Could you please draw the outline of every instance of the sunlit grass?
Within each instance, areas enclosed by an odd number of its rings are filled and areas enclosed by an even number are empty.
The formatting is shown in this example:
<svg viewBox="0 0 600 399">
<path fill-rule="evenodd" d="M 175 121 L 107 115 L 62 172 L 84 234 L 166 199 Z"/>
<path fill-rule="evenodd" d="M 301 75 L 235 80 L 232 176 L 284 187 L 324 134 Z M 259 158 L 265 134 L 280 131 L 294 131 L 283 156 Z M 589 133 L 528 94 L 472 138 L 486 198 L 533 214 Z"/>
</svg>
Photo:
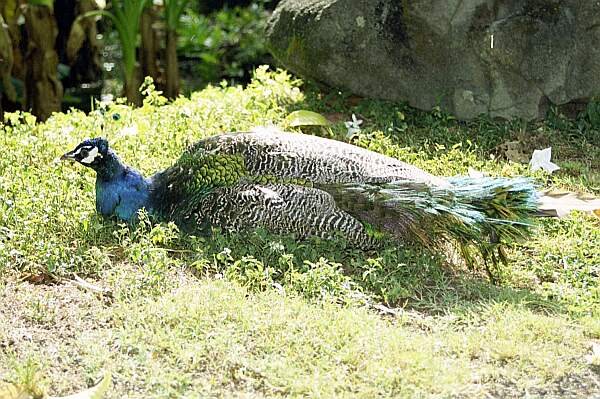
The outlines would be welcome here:
<svg viewBox="0 0 600 399">
<path fill-rule="evenodd" d="M 136 227 L 99 217 L 94 210 L 94 175 L 90 170 L 57 161 L 59 156 L 86 137 L 104 135 L 125 162 L 148 175 L 171 164 L 187 145 L 203 137 L 226 131 L 244 131 L 260 125 L 284 125 L 285 116 L 294 109 L 308 109 L 342 118 L 326 134 L 346 141 L 344 123 L 354 113 L 366 121 L 353 143 L 407 161 L 438 175 L 465 174 L 470 167 L 495 176 L 532 176 L 542 188 L 563 188 L 600 194 L 598 130 L 584 119 L 572 121 L 555 112 L 548 121 L 528 124 L 480 119 L 466 123 L 457 121 L 438 110 L 423 113 L 395 103 L 353 99 L 337 93 L 323 93 L 286 75 L 259 70 L 249 87 L 211 87 L 170 104 L 149 86 L 144 105 L 136 110 L 122 104 L 105 105 L 88 115 L 78 111 L 55 115 L 42 125 L 27 114 L 7 114 L 0 137 L 0 322 L 0 334 L 0 379 L 35 386 L 33 375 L 50 394 L 67 393 L 94 383 L 106 368 L 113 372 L 115 387 L 109 397 L 305 396 L 324 397 L 514 396 L 570 393 L 587 395 L 600 389 L 590 377 L 599 371 L 585 362 L 593 341 L 600 341 L 600 222 L 586 214 L 542 220 L 531 239 L 510 247 L 510 263 L 498 270 L 499 284 L 491 284 L 482 272 L 468 270 L 449 257 L 392 243 L 376 251 L 364 252 L 348 247 L 343 241 L 303 240 L 258 231 L 247 235 L 215 232 L 209 237 L 190 237 L 171 224 L 154 224 L 144 216 Z M 530 173 L 527 165 L 504 159 L 497 146 L 508 141 L 521 140 L 527 152 L 536 146 L 530 135 L 552 146 L 556 161 L 563 169 L 549 177 L 543 172 Z M 70 282 L 76 274 L 110 290 L 110 298 L 79 289 Z"/>
</svg>

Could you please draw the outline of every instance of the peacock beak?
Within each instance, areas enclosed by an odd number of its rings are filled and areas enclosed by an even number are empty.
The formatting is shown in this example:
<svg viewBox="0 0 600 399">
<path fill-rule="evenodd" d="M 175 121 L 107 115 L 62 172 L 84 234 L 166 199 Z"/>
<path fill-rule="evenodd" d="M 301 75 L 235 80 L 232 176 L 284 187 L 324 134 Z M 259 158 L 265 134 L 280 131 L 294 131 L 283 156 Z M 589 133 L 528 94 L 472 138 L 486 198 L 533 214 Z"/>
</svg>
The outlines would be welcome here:
<svg viewBox="0 0 600 399">
<path fill-rule="evenodd" d="M 64 161 L 65 160 L 75 160 L 75 156 L 73 152 L 72 151 L 64 154 L 60 157 L 60 160 Z"/>
</svg>

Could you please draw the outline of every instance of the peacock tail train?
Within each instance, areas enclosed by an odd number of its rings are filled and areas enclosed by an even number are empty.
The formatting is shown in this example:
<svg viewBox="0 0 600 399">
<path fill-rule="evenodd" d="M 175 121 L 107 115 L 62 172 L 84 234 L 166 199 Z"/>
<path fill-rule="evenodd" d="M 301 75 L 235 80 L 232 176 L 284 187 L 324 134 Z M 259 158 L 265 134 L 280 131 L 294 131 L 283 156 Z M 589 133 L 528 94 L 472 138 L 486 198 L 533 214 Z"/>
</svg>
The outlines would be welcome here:
<svg viewBox="0 0 600 399">
<path fill-rule="evenodd" d="M 461 177 L 448 179 L 449 187 L 428 186 L 420 183 L 410 184 L 393 182 L 377 185 L 348 185 L 343 189 L 353 192 L 353 196 L 346 196 L 345 200 L 348 212 L 357 218 L 401 241 L 415 241 L 433 250 L 447 243 L 454 245 L 467 263 L 471 265 L 475 263 L 477 253 L 485 261 L 489 261 L 493 264 L 506 263 L 506 257 L 503 249 L 505 244 L 527 238 L 533 223 L 532 217 L 537 209 L 537 195 L 531 180 L 524 178 L 511 179 L 503 178 L 472 178 Z M 342 201 L 343 194 L 337 198 Z"/>
</svg>

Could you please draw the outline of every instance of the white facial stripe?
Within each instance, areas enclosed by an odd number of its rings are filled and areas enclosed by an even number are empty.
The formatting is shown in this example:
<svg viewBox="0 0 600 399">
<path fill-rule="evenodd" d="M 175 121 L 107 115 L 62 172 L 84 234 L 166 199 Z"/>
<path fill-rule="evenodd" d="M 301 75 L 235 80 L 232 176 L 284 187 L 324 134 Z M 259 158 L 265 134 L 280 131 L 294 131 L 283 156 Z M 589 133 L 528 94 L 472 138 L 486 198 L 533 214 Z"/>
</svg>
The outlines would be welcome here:
<svg viewBox="0 0 600 399">
<path fill-rule="evenodd" d="M 93 147 L 89 152 L 88 156 L 85 158 L 80 160 L 81 163 L 90 164 L 98 157 L 102 158 L 102 156 L 103 155 L 99 154 L 98 149 L 97 147 Z"/>
<path fill-rule="evenodd" d="M 85 150 L 89 150 L 94 147 L 93 146 L 89 146 L 90 145 L 86 146 L 83 146 L 78 149 L 73 155 L 74 156 L 78 155 L 82 150 L 87 149 Z"/>
</svg>

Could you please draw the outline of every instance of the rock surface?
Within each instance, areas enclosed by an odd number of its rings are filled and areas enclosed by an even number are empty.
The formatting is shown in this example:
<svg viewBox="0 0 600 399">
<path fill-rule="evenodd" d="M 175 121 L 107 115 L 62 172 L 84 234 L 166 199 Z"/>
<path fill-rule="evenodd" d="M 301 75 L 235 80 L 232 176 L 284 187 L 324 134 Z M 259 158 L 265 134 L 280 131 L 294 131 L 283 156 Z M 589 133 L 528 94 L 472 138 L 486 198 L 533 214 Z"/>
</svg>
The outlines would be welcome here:
<svg viewBox="0 0 600 399">
<path fill-rule="evenodd" d="M 271 52 L 289 69 L 317 81 L 366 97 L 405 101 L 418 108 L 428 110 L 438 104 L 461 119 L 469 119 L 482 114 L 506 118 L 518 117 L 529 120 L 543 117 L 550 106 L 585 100 L 600 94 L 600 2 L 595 0 L 292 0 L 283 0 L 273 14 L 267 32 Z"/>
</svg>

